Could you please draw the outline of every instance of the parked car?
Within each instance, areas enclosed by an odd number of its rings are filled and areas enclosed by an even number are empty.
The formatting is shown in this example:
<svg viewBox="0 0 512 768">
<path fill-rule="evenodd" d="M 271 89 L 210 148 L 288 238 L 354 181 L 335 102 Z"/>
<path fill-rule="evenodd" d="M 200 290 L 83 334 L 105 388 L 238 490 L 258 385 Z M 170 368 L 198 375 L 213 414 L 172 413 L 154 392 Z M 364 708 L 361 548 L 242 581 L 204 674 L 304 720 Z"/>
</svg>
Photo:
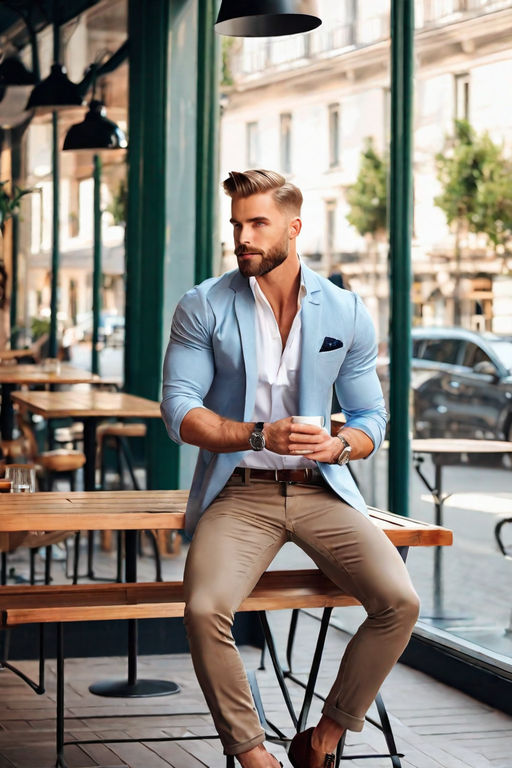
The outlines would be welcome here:
<svg viewBox="0 0 512 768">
<path fill-rule="evenodd" d="M 415 328 L 412 332 L 413 345 L 412 356 L 412 381 L 414 412 L 414 429 L 416 437 L 448 437 L 496 439 L 512 441 L 512 341 L 489 333 L 480 334 L 459 328 Z"/>
</svg>

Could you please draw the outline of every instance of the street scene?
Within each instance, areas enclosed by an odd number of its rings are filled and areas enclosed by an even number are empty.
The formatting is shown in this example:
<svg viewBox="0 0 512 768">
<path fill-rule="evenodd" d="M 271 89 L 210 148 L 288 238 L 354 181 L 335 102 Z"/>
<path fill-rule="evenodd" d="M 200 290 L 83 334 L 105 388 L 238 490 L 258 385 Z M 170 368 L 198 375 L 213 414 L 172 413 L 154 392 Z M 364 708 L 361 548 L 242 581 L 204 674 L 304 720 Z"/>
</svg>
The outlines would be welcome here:
<svg viewBox="0 0 512 768">
<path fill-rule="evenodd" d="M 0 768 L 105 768 L 338 768 L 343 763 L 398 768 L 512 768 L 512 103 L 512 0 L 0 0 L 0 582 Z"/>
</svg>

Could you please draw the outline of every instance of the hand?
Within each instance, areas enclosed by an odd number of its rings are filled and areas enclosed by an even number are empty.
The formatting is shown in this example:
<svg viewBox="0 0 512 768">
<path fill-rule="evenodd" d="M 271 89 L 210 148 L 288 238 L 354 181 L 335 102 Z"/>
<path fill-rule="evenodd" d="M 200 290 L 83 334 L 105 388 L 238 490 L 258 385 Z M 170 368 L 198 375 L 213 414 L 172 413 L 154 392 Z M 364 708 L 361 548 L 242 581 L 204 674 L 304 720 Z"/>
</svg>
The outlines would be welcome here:
<svg viewBox="0 0 512 768">
<path fill-rule="evenodd" d="M 276 453 L 283 455 L 305 456 L 309 459 L 326 463 L 334 463 L 340 454 L 343 447 L 339 439 L 335 437 L 331 437 L 327 431 L 320 427 L 307 424 L 300 424 L 292 422 L 292 416 L 275 422 L 264 425 L 264 434 L 267 448 Z"/>
</svg>

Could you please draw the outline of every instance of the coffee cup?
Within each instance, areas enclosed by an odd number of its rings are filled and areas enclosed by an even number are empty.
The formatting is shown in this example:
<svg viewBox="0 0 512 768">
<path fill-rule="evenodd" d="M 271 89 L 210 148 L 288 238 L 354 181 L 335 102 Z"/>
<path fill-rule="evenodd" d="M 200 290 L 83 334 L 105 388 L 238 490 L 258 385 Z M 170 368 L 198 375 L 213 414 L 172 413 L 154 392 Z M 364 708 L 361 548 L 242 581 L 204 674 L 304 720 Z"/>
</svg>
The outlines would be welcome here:
<svg viewBox="0 0 512 768">
<path fill-rule="evenodd" d="M 326 419 L 322 416 L 292 416 L 292 423 L 303 424 L 309 424 L 314 426 L 323 427 Z"/>
</svg>

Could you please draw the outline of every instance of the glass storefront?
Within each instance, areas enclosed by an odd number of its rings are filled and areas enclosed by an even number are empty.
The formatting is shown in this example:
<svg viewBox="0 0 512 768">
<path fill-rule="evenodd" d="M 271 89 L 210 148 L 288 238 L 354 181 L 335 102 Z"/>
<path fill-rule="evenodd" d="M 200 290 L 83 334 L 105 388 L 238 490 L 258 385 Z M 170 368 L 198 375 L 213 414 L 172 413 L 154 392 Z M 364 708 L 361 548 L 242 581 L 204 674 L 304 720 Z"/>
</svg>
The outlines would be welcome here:
<svg viewBox="0 0 512 768">
<path fill-rule="evenodd" d="M 413 448 L 410 470 L 410 516 L 432 523 L 439 519 L 454 532 L 454 545 L 442 552 L 423 548 L 409 553 L 409 568 L 423 603 L 418 632 L 510 674 L 512 662 L 511 599 L 512 562 L 500 551 L 495 533 L 500 521 L 512 517 L 511 454 L 506 454 L 506 441 L 512 438 L 512 279 L 510 187 L 512 112 L 501 90 L 512 74 L 512 56 L 505 31 L 512 16 L 512 2 L 417 0 L 415 12 L 414 213 L 412 251 L 413 362 L 410 404 Z M 388 330 L 389 316 L 388 250 L 385 211 L 390 132 L 389 2 L 334 2 L 321 2 L 324 25 L 303 39 L 224 42 L 221 135 L 221 173 L 255 164 L 279 170 L 302 188 L 305 198 L 301 254 L 308 265 L 361 294 L 375 321 L 379 344 L 379 372 L 387 398 L 389 390 Z M 387 452 L 385 448 L 373 459 L 355 464 L 354 472 L 370 504 L 387 509 Z M 223 269 L 233 265 L 226 202 L 222 201 Z M 501 527 L 504 550 L 512 551 L 512 522 Z M 346 625 L 353 623 L 344 609 L 337 618 Z M 440 481 L 443 509 L 438 508 Z M 464 445 L 453 440 L 482 441 Z"/>
</svg>

